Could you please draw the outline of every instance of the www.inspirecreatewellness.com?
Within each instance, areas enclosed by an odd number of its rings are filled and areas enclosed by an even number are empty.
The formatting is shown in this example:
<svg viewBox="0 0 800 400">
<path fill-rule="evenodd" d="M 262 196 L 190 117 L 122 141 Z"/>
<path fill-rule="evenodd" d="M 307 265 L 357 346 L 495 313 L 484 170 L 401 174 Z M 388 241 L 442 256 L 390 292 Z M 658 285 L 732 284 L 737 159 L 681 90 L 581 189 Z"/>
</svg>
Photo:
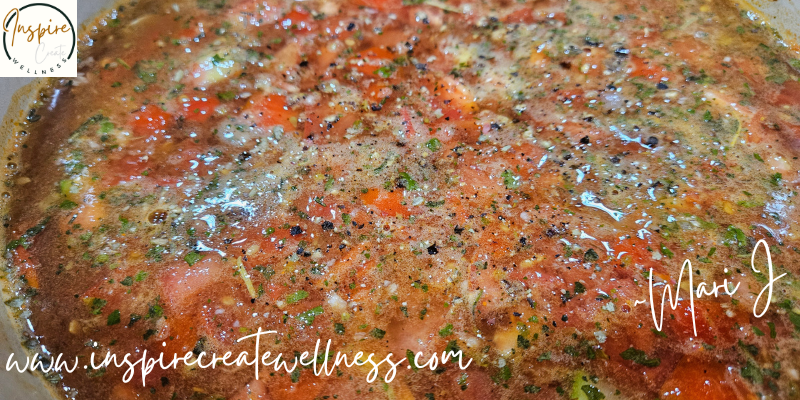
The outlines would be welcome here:
<svg viewBox="0 0 800 400">
<path fill-rule="evenodd" d="M 325 348 L 321 350 L 321 339 L 317 339 L 314 352 L 304 351 L 297 357 L 285 358 L 281 352 L 274 355 L 270 351 L 261 352 L 260 347 L 261 336 L 279 333 L 275 330 L 263 331 L 260 326 L 256 333 L 239 338 L 237 342 L 254 339 L 255 345 L 252 353 L 244 351 L 235 356 L 231 351 L 220 355 L 202 352 L 198 355 L 188 352 L 182 356 L 174 353 L 170 360 L 165 360 L 165 353 L 159 353 L 151 357 L 145 349 L 140 355 L 125 354 L 121 357 L 109 351 L 102 359 L 92 352 L 89 362 L 82 368 L 97 370 L 105 368 L 125 368 L 122 382 L 129 383 L 138 372 L 141 376 L 143 386 L 148 375 L 156 368 L 163 370 L 175 369 L 181 364 L 202 369 L 213 368 L 219 365 L 229 366 L 253 366 L 255 379 L 259 379 L 261 367 L 273 367 L 276 372 L 283 370 L 290 375 L 298 366 L 307 367 L 313 366 L 314 374 L 329 376 L 336 371 L 337 367 L 370 366 L 370 371 L 366 378 L 367 382 L 373 382 L 384 369 L 383 380 L 388 383 L 394 379 L 399 368 L 408 363 L 407 368 L 429 368 L 434 371 L 438 366 L 457 361 L 459 368 L 464 371 L 472 362 L 471 357 L 465 360 L 461 350 L 446 349 L 440 353 L 433 353 L 429 358 L 419 351 L 413 355 L 413 360 L 406 357 L 395 359 L 393 352 L 380 359 L 373 353 L 357 352 L 351 356 L 337 350 L 333 355 L 330 338 L 326 343 Z M 21 364 L 11 352 L 5 366 L 7 372 L 14 371 L 21 372 L 32 371 L 71 373 L 81 366 L 77 356 L 71 364 L 62 354 L 50 356 L 48 362 L 37 353 L 27 357 Z"/>
</svg>

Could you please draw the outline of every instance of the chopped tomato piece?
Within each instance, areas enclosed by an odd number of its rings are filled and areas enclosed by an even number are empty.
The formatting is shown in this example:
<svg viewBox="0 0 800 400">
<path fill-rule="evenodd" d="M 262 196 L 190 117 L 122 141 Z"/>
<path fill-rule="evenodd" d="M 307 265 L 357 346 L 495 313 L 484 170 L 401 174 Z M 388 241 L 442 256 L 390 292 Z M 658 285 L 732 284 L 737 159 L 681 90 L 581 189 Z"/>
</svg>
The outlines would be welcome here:
<svg viewBox="0 0 800 400">
<path fill-rule="evenodd" d="M 569 20 L 564 12 L 551 12 L 554 11 L 544 7 L 541 8 L 537 7 L 523 7 L 516 10 L 504 18 L 504 22 L 511 24 L 521 23 L 528 24 L 547 21 L 548 20 L 555 20 L 563 22 Z"/>
<path fill-rule="evenodd" d="M 313 400 L 318 396 L 324 385 L 323 379 L 315 375 L 309 369 L 300 374 L 300 378 L 296 382 L 287 374 L 280 376 L 271 377 L 266 383 L 269 389 L 268 392 L 271 398 L 275 400 Z"/>
<path fill-rule="evenodd" d="M 296 7 L 291 11 L 281 20 L 280 24 L 283 29 L 289 29 L 297 31 L 303 30 L 308 31 L 312 30 L 311 22 L 313 19 L 309 13 L 301 8 Z"/>
<path fill-rule="evenodd" d="M 171 128 L 174 123 L 174 119 L 172 115 L 163 110 L 159 107 L 154 105 L 148 105 L 133 114 L 130 122 L 134 135 L 139 136 L 144 136 L 164 134 L 166 130 Z"/>
<path fill-rule="evenodd" d="M 142 173 L 147 170 L 148 166 L 146 159 L 137 155 L 126 155 L 118 159 L 113 159 L 104 176 L 104 183 L 109 186 L 113 186 L 120 183 L 142 178 L 143 177 Z"/>
<path fill-rule="evenodd" d="M 695 299 L 695 322 L 697 330 L 697 338 L 703 342 L 720 346 L 731 345 L 736 342 L 733 330 L 734 324 L 745 325 L 749 323 L 744 313 L 734 313 L 732 318 L 726 315 L 726 309 L 722 308 L 720 303 L 710 300 Z M 673 323 L 673 328 L 682 340 L 694 336 L 690 305 L 688 301 L 682 301 L 678 309 L 670 311 L 675 317 L 674 321 L 665 319 L 668 324 Z M 694 282 L 696 286 L 700 282 Z"/>
<path fill-rule="evenodd" d="M 437 83 L 437 87 L 435 91 L 435 96 L 434 105 L 442 108 L 443 112 L 447 115 L 448 111 L 455 110 L 460 114 L 468 114 L 477 111 L 477 106 L 474 100 L 474 96 L 470 93 L 469 89 L 457 81 L 449 77 L 445 77 L 442 82 Z"/>
<path fill-rule="evenodd" d="M 216 108 L 220 103 L 216 97 L 201 95 L 199 96 L 183 96 L 180 98 L 181 110 L 181 114 L 185 120 L 199 122 L 206 122 L 214 112 Z"/>
<path fill-rule="evenodd" d="M 30 286 L 35 289 L 39 289 L 40 285 L 37 272 L 35 268 L 38 263 L 34 260 L 29 252 L 24 247 L 20 246 L 14 250 L 14 262 L 18 269 L 19 276 L 24 276 Z"/>
<path fill-rule="evenodd" d="M 257 400 L 262 399 L 266 400 L 271 399 L 268 394 L 266 385 L 262 381 L 253 379 L 236 393 L 232 398 L 234 399 L 241 400 Z"/>
<path fill-rule="evenodd" d="M 630 56 L 630 66 L 631 70 L 630 75 L 632 77 L 642 77 L 649 80 L 656 81 L 660 81 L 664 78 L 668 78 L 667 73 L 663 67 L 656 65 L 653 61 L 644 59 L 636 56 Z"/>
<path fill-rule="evenodd" d="M 692 36 L 687 35 L 679 39 L 670 41 L 669 43 L 671 52 L 672 50 L 676 56 L 693 63 L 698 63 L 710 53 L 708 45 L 702 41 Z"/>
<path fill-rule="evenodd" d="M 411 115 L 409 112 L 408 108 L 403 108 L 402 110 L 402 114 L 404 122 L 405 136 L 407 138 L 416 134 L 416 132 L 412 124 L 412 120 Z"/>
<path fill-rule="evenodd" d="M 106 206 L 93 195 L 87 195 L 83 203 L 77 212 L 77 215 L 73 222 L 78 224 L 87 229 L 91 229 L 95 228 L 101 224 L 106 215 Z"/>
<path fill-rule="evenodd" d="M 280 125 L 287 129 L 293 128 L 294 124 L 296 124 L 296 120 L 298 113 L 290 109 L 287 105 L 286 98 L 278 95 L 269 95 L 271 96 L 261 97 L 250 100 L 249 112 L 254 113 L 256 118 L 262 126 L 267 127 Z"/>
<path fill-rule="evenodd" d="M 179 30 L 173 34 L 173 37 L 181 41 L 187 42 L 192 40 L 198 37 L 202 37 L 203 29 L 203 23 L 197 23 L 192 26 L 185 28 Z"/>
<path fill-rule="evenodd" d="M 384 215 L 401 215 L 404 217 L 408 217 L 412 214 L 405 205 L 401 204 L 403 197 L 402 193 L 398 191 L 389 192 L 376 189 L 371 189 L 361 195 L 361 199 L 365 204 L 376 208 Z"/>
<path fill-rule="evenodd" d="M 631 238 L 627 238 L 613 247 L 617 258 L 622 261 L 627 265 L 632 265 L 637 263 L 646 265 L 646 268 L 658 266 L 654 263 L 651 252 L 647 250 L 648 246 L 653 246 L 647 241 L 633 237 Z"/>
<path fill-rule="evenodd" d="M 387 98 L 392 93 L 392 89 L 382 81 L 373 81 L 369 86 L 366 91 L 366 93 L 372 101 L 376 102 L 380 102 Z"/>
<path fill-rule="evenodd" d="M 508 15 L 504 20 L 507 24 L 524 23 L 528 24 L 536 22 L 540 22 L 540 16 L 534 11 L 532 7 L 523 7 L 515 12 Z"/>
<path fill-rule="evenodd" d="M 165 319 L 164 331 L 167 335 L 166 339 L 159 341 L 155 350 L 157 352 L 163 352 L 166 359 L 172 359 L 175 354 L 181 356 L 192 350 L 198 342 L 198 336 L 196 327 L 192 317 L 184 313 L 173 313 Z M 167 345 L 161 346 L 162 342 Z"/>
<path fill-rule="evenodd" d="M 347 129 L 353 126 L 359 115 L 351 112 L 347 112 L 340 107 L 329 107 L 326 105 L 321 105 L 317 107 L 307 107 L 305 110 L 305 118 L 303 126 L 304 136 L 309 139 L 321 144 L 320 140 L 325 141 L 337 141 L 342 139 L 347 133 Z M 326 120 L 326 116 L 337 115 L 336 120 Z"/>
<path fill-rule="evenodd" d="M 602 76 L 605 69 L 604 66 L 604 61 L 608 56 L 608 51 L 603 48 L 593 48 L 589 51 L 584 53 L 581 59 L 579 68 L 581 68 L 581 72 L 590 77 L 597 78 Z M 580 94 L 583 94 L 582 90 Z"/>
<path fill-rule="evenodd" d="M 691 305 L 688 301 L 682 301 L 677 309 L 671 312 L 675 317 L 673 328 L 682 340 L 694 336 L 694 327 L 696 326 L 698 339 L 710 344 L 714 339 L 714 337 L 717 332 L 709 326 L 706 309 L 713 307 L 713 303 L 705 304 L 709 302 L 695 300 L 695 304 L 694 325 L 692 319 Z M 717 305 L 717 311 L 721 311 Z M 670 322 L 673 320 L 664 318 Z"/>
<path fill-rule="evenodd" d="M 749 399 L 754 397 L 740 379 L 729 372 L 724 364 L 712 361 L 707 361 L 688 356 L 684 356 L 678 364 L 668 379 L 661 387 L 660 393 L 662 399 L 691 399 L 726 400 Z"/>
<path fill-rule="evenodd" d="M 359 53 L 357 57 L 350 60 L 350 64 L 355 67 L 355 69 L 362 73 L 369 75 L 373 74 L 381 68 L 391 62 L 394 58 L 394 54 L 382 47 L 373 47 Z"/>
<path fill-rule="evenodd" d="M 800 107 L 800 83 L 790 80 L 785 82 L 782 89 L 778 93 L 775 97 L 774 104 L 780 106 Z"/>
<path fill-rule="evenodd" d="M 265 7 L 263 0 L 236 0 L 238 1 L 228 2 L 229 7 L 226 9 L 228 16 L 255 15 L 260 15 L 266 19 L 273 20 L 278 20 L 283 14 L 283 9 L 276 7 Z"/>
<path fill-rule="evenodd" d="M 402 7 L 402 1 L 398 0 L 358 0 L 357 3 L 360 3 L 367 7 L 375 9 L 381 11 L 386 11 L 396 9 Z"/>
<path fill-rule="evenodd" d="M 166 269 L 162 279 L 166 287 L 171 289 L 165 291 L 163 294 L 165 301 L 173 308 L 177 310 L 197 299 L 198 294 L 215 282 L 221 281 L 223 272 L 228 268 L 219 258 L 214 255 L 205 255 L 194 264 L 190 266 L 186 263 L 182 261 L 175 262 L 169 269 Z"/>
<path fill-rule="evenodd" d="M 120 383 L 114 386 L 110 394 L 110 397 L 115 399 L 122 400 L 135 400 L 139 398 L 138 394 L 136 392 L 134 384 Z"/>
</svg>

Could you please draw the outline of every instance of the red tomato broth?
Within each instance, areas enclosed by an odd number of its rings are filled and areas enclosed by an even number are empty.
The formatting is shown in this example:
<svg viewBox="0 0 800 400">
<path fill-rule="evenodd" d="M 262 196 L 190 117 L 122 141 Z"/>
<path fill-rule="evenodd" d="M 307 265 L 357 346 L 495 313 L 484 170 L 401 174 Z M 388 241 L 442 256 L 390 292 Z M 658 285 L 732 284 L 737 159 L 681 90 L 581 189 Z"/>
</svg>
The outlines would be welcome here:
<svg viewBox="0 0 800 400">
<path fill-rule="evenodd" d="M 367 383 L 365 369 L 342 369 L 342 376 L 316 377 L 306 368 L 295 374 L 265 370 L 256 382 L 250 368 L 179 369 L 150 374 L 145 386 L 121 383 L 121 371 L 66 374 L 58 384 L 76 389 L 76 398 L 382 398 L 576 398 L 593 393 L 632 399 L 664 397 L 752 398 L 758 392 L 781 398 L 795 394 L 797 297 L 793 284 L 780 280 L 771 309 L 762 319 L 750 315 L 764 277 L 755 276 L 744 261 L 758 238 L 770 241 L 777 271 L 796 273 L 797 163 L 797 54 L 779 46 L 764 27 L 742 18 L 733 6 L 716 2 L 624 2 L 483 4 L 454 1 L 438 4 L 372 0 L 354 2 L 177 2 L 178 10 L 150 0 L 125 8 L 81 42 L 82 78 L 69 85 L 53 81 L 36 113 L 42 120 L 26 122 L 9 181 L 8 239 L 17 308 L 27 311 L 38 341 L 50 351 L 85 356 L 93 352 L 163 352 L 167 355 L 250 350 L 235 340 L 260 328 L 279 331 L 263 348 L 286 354 L 312 350 L 318 338 L 347 350 L 405 355 L 407 350 L 430 353 L 456 347 L 474 361 L 465 372 L 450 364 L 433 371 L 401 368 L 392 383 Z M 737 295 L 696 299 L 694 316 L 687 307 L 685 286 L 678 310 L 666 309 L 663 330 L 655 331 L 647 300 L 650 273 L 659 286 L 675 284 L 684 258 L 691 260 L 695 283 L 728 280 L 742 284 Z"/>
</svg>

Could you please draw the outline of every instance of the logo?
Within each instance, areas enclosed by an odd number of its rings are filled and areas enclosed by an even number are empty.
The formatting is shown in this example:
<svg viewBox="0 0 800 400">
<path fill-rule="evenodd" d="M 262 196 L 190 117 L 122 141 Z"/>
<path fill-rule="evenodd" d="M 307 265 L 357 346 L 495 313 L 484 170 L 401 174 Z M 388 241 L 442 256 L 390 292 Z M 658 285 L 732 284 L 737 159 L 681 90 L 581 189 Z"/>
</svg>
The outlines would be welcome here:
<svg viewBox="0 0 800 400">
<path fill-rule="evenodd" d="M 52 0 L 48 2 L 28 2 L 11 0 L 0 6 L 0 15 L 4 15 L 2 22 L 2 53 L 0 53 L 0 76 L 9 77 L 77 77 L 77 33 L 76 28 L 77 0 Z"/>
</svg>

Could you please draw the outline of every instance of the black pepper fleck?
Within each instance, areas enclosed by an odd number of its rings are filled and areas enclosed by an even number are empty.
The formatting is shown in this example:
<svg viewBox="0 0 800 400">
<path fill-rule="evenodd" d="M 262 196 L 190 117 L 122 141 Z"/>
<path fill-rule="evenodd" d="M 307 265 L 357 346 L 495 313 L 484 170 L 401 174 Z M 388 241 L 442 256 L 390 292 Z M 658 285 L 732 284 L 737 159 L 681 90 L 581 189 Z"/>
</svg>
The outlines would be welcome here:
<svg viewBox="0 0 800 400">
<path fill-rule="evenodd" d="M 438 249 L 435 243 L 427 248 L 427 251 L 429 255 L 433 255 L 438 254 Z"/>
</svg>

